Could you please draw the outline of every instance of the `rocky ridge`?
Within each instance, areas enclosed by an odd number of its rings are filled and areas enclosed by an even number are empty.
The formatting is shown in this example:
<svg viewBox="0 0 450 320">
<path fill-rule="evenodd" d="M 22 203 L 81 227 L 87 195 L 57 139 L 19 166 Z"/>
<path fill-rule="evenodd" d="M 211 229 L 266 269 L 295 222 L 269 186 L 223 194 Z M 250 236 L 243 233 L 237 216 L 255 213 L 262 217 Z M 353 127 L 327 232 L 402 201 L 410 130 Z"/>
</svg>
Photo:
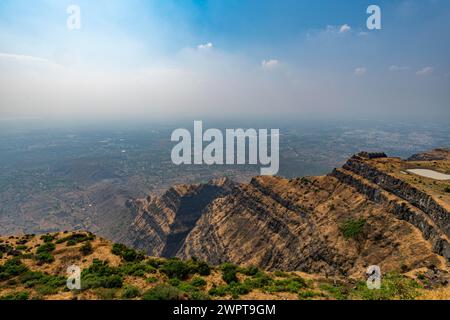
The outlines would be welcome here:
<svg viewBox="0 0 450 320">
<path fill-rule="evenodd" d="M 436 166 L 436 161 L 423 160 L 417 155 L 410 161 L 387 157 L 384 153 L 363 153 L 353 157 L 341 168 L 335 169 L 329 176 L 300 178 L 290 180 L 277 177 L 256 177 L 248 184 L 237 184 L 225 179 L 195 186 L 175 186 L 160 197 L 150 196 L 146 199 L 131 201 L 129 205 L 136 217 L 124 242 L 151 255 L 167 257 L 175 256 L 185 259 L 196 257 L 214 264 L 231 262 L 242 265 L 255 265 L 270 270 L 302 271 L 316 274 L 361 277 L 369 265 L 378 265 L 385 271 L 399 270 L 406 271 L 424 267 L 430 267 L 447 270 L 450 259 L 450 247 L 449 242 L 450 220 L 446 195 L 442 191 L 449 182 L 436 182 L 405 175 L 403 169 L 408 166 Z M 448 168 L 449 162 L 440 149 L 439 171 Z"/>
</svg>

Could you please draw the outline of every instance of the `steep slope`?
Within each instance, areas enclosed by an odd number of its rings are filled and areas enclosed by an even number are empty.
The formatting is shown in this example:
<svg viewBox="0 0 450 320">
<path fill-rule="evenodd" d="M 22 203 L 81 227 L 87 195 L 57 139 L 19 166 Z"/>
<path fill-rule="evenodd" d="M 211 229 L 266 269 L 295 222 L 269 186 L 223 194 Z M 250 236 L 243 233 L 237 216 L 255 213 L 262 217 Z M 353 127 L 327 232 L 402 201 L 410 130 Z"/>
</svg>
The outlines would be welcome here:
<svg viewBox="0 0 450 320">
<path fill-rule="evenodd" d="M 160 197 L 150 196 L 146 199 L 141 200 L 131 201 L 127 204 L 137 217 L 129 229 L 128 236 L 123 240 L 135 248 L 141 249 L 151 255 L 158 256 L 172 257 L 176 254 L 188 234 L 201 216 L 204 210 L 213 200 L 230 192 L 235 185 L 233 182 L 227 179 L 214 180 L 207 184 L 193 185 L 180 185 L 172 187 Z"/>
<path fill-rule="evenodd" d="M 347 278 L 327 278 L 299 272 L 267 272 L 254 267 L 246 268 L 229 264 L 214 267 L 198 260 L 181 261 L 176 259 L 167 259 L 147 257 L 132 249 L 119 244 L 114 244 L 91 233 L 79 231 L 47 234 L 41 236 L 27 235 L 0 237 L 0 300 L 87 300 L 108 299 L 181 300 L 229 299 L 280 299 L 284 300 L 309 299 L 450 299 L 449 274 L 437 269 L 420 269 L 408 274 L 391 273 L 384 275 L 381 290 L 368 290 L 364 278 L 356 280 Z M 69 266 L 78 266 L 81 272 L 80 287 L 76 290 L 68 290 L 66 286 L 68 275 L 67 270 Z"/>
<path fill-rule="evenodd" d="M 434 266 L 440 269 L 447 269 L 450 258 L 449 234 L 450 224 L 448 207 L 450 202 L 445 191 L 449 181 L 428 181 L 424 178 L 406 173 L 405 169 L 420 166 L 448 172 L 449 163 L 447 159 L 417 162 L 385 157 L 384 153 L 362 153 L 353 157 L 341 168 L 335 170 L 328 176 L 287 180 L 276 177 L 256 177 L 248 184 L 234 186 L 213 196 L 206 196 L 197 190 L 209 187 L 203 186 L 183 187 L 184 192 L 171 190 L 160 198 L 151 197 L 149 201 L 135 202 L 138 217 L 132 227 L 128 243 L 151 254 L 167 256 L 174 255 L 184 259 L 196 257 L 215 264 L 228 261 L 244 265 L 256 265 L 269 270 L 276 269 L 307 272 L 325 275 L 361 277 L 369 265 L 379 265 L 383 271 L 401 270 L 405 271 Z M 191 203 L 202 204 L 195 210 L 183 209 L 184 203 L 180 200 L 190 196 L 187 206 Z M 190 222 L 176 224 L 186 220 Z"/>
</svg>

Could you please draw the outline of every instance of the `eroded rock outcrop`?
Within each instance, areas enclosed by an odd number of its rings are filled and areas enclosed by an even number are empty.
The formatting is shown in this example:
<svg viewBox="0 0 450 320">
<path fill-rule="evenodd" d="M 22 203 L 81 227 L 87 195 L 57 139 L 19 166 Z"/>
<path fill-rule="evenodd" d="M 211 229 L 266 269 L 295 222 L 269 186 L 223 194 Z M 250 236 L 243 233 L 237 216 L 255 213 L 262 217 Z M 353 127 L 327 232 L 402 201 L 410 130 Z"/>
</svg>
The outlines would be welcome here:
<svg viewBox="0 0 450 320">
<path fill-rule="evenodd" d="M 374 160 L 388 163 L 392 160 L 382 153 L 353 156 L 342 168 L 334 170 L 329 176 L 292 179 L 290 180 L 277 177 L 256 177 L 248 184 L 235 184 L 227 180 L 202 185 L 173 187 L 160 197 L 151 196 L 147 199 L 131 202 L 138 217 L 130 228 L 128 243 L 155 256 L 177 256 L 184 259 L 195 257 L 217 264 L 228 261 L 242 265 L 254 265 L 271 270 L 276 269 L 302 271 L 324 275 L 361 276 L 369 265 L 379 265 L 383 271 L 400 270 L 404 271 L 433 266 L 439 269 L 445 269 L 450 259 L 450 248 L 448 238 L 450 227 L 449 213 L 441 204 L 435 197 L 371 164 Z M 351 231 L 351 236 L 345 236 L 344 228 L 349 221 L 358 222 L 360 229 Z"/>
<path fill-rule="evenodd" d="M 174 256 L 188 234 L 201 216 L 205 207 L 215 199 L 229 193 L 236 185 L 228 179 L 214 180 L 206 184 L 192 185 L 179 185 L 171 188 L 159 197 L 151 195 L 145 199 L 132 201 L 127 204 L 137 217 L 129 229 L 127 238 L 125 241 L 134 247 L 142 250 L 150 255 L 170 257 Z"/>
</svg>

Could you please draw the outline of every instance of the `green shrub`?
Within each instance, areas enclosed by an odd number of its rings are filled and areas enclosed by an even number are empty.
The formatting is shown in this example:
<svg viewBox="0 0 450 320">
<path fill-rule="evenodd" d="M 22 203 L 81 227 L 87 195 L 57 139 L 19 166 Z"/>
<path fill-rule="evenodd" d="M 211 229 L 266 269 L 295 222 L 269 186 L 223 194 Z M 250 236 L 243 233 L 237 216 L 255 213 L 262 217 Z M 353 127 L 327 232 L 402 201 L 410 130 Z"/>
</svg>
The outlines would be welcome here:
<svg viewBox="0 0 450 320">
<path fill-rule="evenodd" d="M 195 277 L 191 280 L 191 284 L 196 287 L 205 287 L 207 283 L 203 278 L 199 277 Z"/>
<path fill-rule="evenodd" d="M 140 296 L 140 290 L 136 287 L 129 285 L 123 289 L 122 296 L 120 296 L 124 299 L 133 299 Z"/>
<path fill-rule="evenodd" d="M 148 273 L 155 273 L 156 269 L 153 267 L 143 262 L 129 262 L 120 266 L 119 269 L 120 273 L 127 275 L 134 276 L 143 277 Z"/>
<path fill-rule="evenodd" d="M 251 278 L 245 279 L 244 282 L 245 283 L 255 289 L 261 289 L 265 287 L 269 286 L 273 283 L 273 279 L 268 275 L 266 273 L 259 271 L 256 275 Z"/>
<path fill-rule="evenodd" d="M 254 266 L 252 266 L 245 268 L 241 269 L 241 273 L 248 276 L 255 276 L 259 271 L 259 269 L 258 268 Z"/>
<path fill-rule="evenodd" d="M 90 233 L 86 234 L 87 233 L 75 233 L 57 240 L 55 244 L 61 244 L 67 242 L 67 246 L 72 246 L 82 242 L 91 241 L 95 239 L 94 235 Z"/>
<path fill-rule="evenodd" d="M 238 282 L 237 274 L 238 268 L 238 267 L 232 264 L 228 263 L 224 263 L 221 267 L 222 271 L 222 279 L 228 284 L 230 284 L 234 282 Z"/>
<path fill-rule="evenodd" d="M 363 231 L 363 229 L 366 223 L 366 219 L 350 219 L 340 225 L 340 230 L 345 238 L 347 239 L 352 238 L 354 239 L 358 237 Z"/>
<path fill-rule="evenodd" d="M 203 300 L 211 300 L 211 297 L 208 295 L 202 292 L 198 291 L 194 291 L 189 295 L 189 299 L 192 300 L 200 301 Z"/>
<path fill-rule="evenodd" d="M 147 291 L 143 294 L 143 299 L 146 300 L 182 300 L 184 297 L 184 293 L 177 288 L 169 285 L 159 285 Z"/>
<path fill-rule="evenodd" d="M 34 254 L 30 253 L 24 253 L 20 255 L 19 254 L 18 258 L 23 259 L 33 259 L 35 258 Z"/>
<path fill-rule="evenodd" d="M 345 287 L 345 286 L 338 284 L 322 283 L 319 287 L 321 290 L 326 292 L 332 296 L 334 298 L 338 300 L 347 300 L 349 295 L 350 289 Z"/>
<path fill-rule="evenodd" d="M 362 281 L 358 283 L 355 290 L 351 293 L 351 297 L 356 299 L 375 300 L 391 300 L 395 299 L 406 300 L 413 300 L 420 294 L 419 290 L 421 287 L 416 281 L 398 273 L 391 273 L 383 276 L 381 283 L 381 288 L 378 290 L 370 290 L 367 286 L 366 282 Z"/>
<path fill-rule="evenodd" d="M 80 248 L 80 252 L 85 256 L 87 256 L 93 253 L 93 249 L 92 245 L 90 241 L 85 242 Z"/>
<path fill-rule="evenodd" d="M 177 287 L 183 282 L 177 278 L 173 278 L 168 280 L 168 284 L 172 286 Z"/>
<path fill-rule="evenodd" d="M 133 249 L 129 248 L 122 244 L 114 244 L 111 252 L 115 255 L 119 256 L 124 260 L 128 262 L 141 261 L 145 259 L 145 258 L 144 254 Z"/>
<path fill-rule="evenodd" d="M 161 272 L 165 274 L 170 278 L 176 278 L 182 280 L 186 279 L 189 275 L 190 273 L 190 269 L 188 265 L 182 261 L 174 258 L 175 259 L 170 259 L 166 261 L 166 262 L 160 269 Z"/>
<path fill-rule="evenodd" d="M 110 275 L 108 276 L 100 276 L 94 277 L 96 276 L 85 277 L 83 281 L 82 279 L 83 289 L 96 288 L 121 288 L 123 285 L 123 278 L 118 275 Z"/>
<path fill-rule="evenodd" d="M 300 289 L 302 289 L 306 287 L 307 286 L 305 280 L 299 277 L 293 277 L 295 278 L 291 278 L 279 280 L 274 280 L 272 284 L 264 288 L 265 291 L 270 292 L 283 292 L 298 293 Z"/>
<path fill-rule="evenodd" d="M 0 267 L 0 281 L 3 281 L 8 280 L 16 276 L 18 276 L 28 271 L 28 267 L 25 266 L 20 260 L 16 258 L 12 258 L 7 261 L 1 266 Z"/>
<path fill-rule="evenodd" d="M 77 243 L 75 240 L 71 239 L 66 242 L 66 246 L 75 246 Z"/>
<path fill-rule="evenodd" d="M 123 251 L 127 248 L 125 245 L 121 244 L 115 243 L 112 248 L 111 250 L 112 254 L 119 256 L 121 256 Z"/>
<path fill-rule="evenodd" d="M 55 260 L 51 253 L 52 252 L 54 251 L 56 247 L 54 243 L 49 242 L 47 242 L 37 248 L 36 255 L 35 257 L 39 265 L 40 264 L 51 263 Z"/>
<path fill-rule="evenodd" d="M 16 250 L 23 251 L 27 250 L 29 248 L 25 245 L 18 245 L 17 247 L 16 245 Z"/>
<path fill-rule="evenodd" d="M 210 296 L 224 297 L 229 294 L 230 295 L 231 295 L 233 299 L 238 299 L 241 295 L 245 295 L 251 292 L 253 289 L 249 283 L 244 282 L 244 283 L 233 282 L 227 286 L 219 286 L 213 285 L 213 287 L 208 292 Z"/>
<path fill-rule="evenodd" d="M 196 273 L 202 276 L 206 276 L 210 275 L 211 271 L 211 268 L 208 263 L 204 262 L 205 261 L 200 261 L 195 258 L 192 258 L 194 259 L 188 261 L 187 263 L 190 269 L 190 273 L 192 274 L 196 274 Z"/>
<path fill-rule="evenodd" d="M 44 235 L 43 235 L 39 238 L 42 240 L 46 243 L 49 243 L 53 241 L 56 237 L 56 236 L 48 234 Z"/>
<path fill-rule="evenodd" d="M 158 278 L 156 277 L 152 276 L 148 278 L 145 280 L 149 283 L 154 283 L 158 282 Z"/>
<path fill-rule="evenodd" d="M 55 244 L 49 242 L 47 243 L 42 244 L 44 245 L 39 246 L 36 252 L 37 254 L 42 253 L 49 253 L 54 251 L 56 247 Z"/>
<path fill-rule="evenodd" d="M 219 286 L 213 285 L 211 289 L 208 291 L 209 295 L 214 296 L 223 297 L 227 295 L 228 291 L 228 287 L 226 286 Z"/>
<path fill-rule="evenodd" d="M 444 192 L 449 193 L 450 193 L 450 186 L 446 186 L 444 189 Z"/>
<path fill-rule="evenodd" d="M 312 299 L 316 297 L 322 297 L 323 295 L 323 294 L 319 292 L 309 291 L 303 291 L 298 294 L 298 298 L 301 300 L 308 300 Z"/>
<path fill-rule="evenodd" d="M 288 273 L 281 271 L 278 270 L 274 272 L 274 275 L 277 277 L 286 278 L 290 276 Z"/>
<path fill-rule="evenodd" d="M 157 259 L 151 258 L 147 260 L 147 264 L 155 268 L 155 269 L 159 269 L 161 266 L 165 264 L 165 261 L 161 259 Z"/>
<path fill-rule="evenodd" d="M 179 282 L 178 286 L 177 284 L 178 289 L 179 289 L 184 292 L 191 293 L 195 291 L 198 291 L 198 288 L 194 286 L 190 283 L 186 282 Z"/>
<path fill-rule="evenodd" d="M 101 261 L 95 258 L 91 266 L 83 271 L 81 277 L 83 289 L 98 288 L 121 288 L 123 285 L 123 279 L 118 270 L 115 268 L 110 267 L 106 261 Z"/>
<path fill-rule="evenodd" d="M 40 272 L 29 271 L 19 276 L 19 281 L 27 288 L 33 288 L 41 295 L 56 294 L 59 290 L 63 289 L 66 283 L 66 278 L 62 276 L 56 276 L 50 275 Z"/>
<path fill-rule="evenodd" d="M 243 283 L 231 282 L 233 283 L 229 284 L 227 291 L 231 294 L 233 299 L 238 299 L 240 295 L 245 295 L 251 292 L 252 290 L 251 286 L 245 283 L 241 284 Z"/>
<path fill-rule="evenodd" d="M 0 300 L 28 300 L 29 298 L 29 292 L 25 292 L 25 291 L 23 292 L 17 292 L 13 293 L 0 297 Z"/>
<path fill-rule="evenodd" d="M 35 257 L 39 265 L 45 264 L 47 263 L 51 263 L 55 260 L 51 253 L 45 252 L 41 252 L 43 253 L 38 253 Z"/>
</svg>

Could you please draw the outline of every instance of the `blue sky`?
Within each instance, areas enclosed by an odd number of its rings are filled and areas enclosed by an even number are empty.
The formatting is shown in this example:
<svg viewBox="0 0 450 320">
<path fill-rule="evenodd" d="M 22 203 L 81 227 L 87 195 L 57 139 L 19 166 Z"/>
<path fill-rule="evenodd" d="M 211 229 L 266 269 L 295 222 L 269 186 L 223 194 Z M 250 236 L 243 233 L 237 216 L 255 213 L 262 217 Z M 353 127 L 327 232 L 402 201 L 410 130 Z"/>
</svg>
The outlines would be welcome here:
<svg viewBox="0 0 450 320">
<path fill-rule="evenodd" d="M 208 114 L 220 116 L 245 109 L 250 115 L 258 112 L 303 115 L 335 115 L 384 116 L 387 112 L 421 118 L 425 114 L 432 117 L 449 116 L 450 54 L 450 2 L 445 0 L 340 1 L 336 0 L 303 1 L 297 0 L 95 0 L 36 0 L 0 0 L 0 89 L 3 99 L 0 116 L 89 113 L 110 114 L 128 112 L 138 114 L 188 114 L 193 117 Z M 366 29 L 366 10 L 369 4 L 380 5 L 382 12 L 382 30 L 372 31 Z M 71 3 L 81 7 L 81 30 L 69 31 L 66 26 L 67 8 Z"/>
</svg>

